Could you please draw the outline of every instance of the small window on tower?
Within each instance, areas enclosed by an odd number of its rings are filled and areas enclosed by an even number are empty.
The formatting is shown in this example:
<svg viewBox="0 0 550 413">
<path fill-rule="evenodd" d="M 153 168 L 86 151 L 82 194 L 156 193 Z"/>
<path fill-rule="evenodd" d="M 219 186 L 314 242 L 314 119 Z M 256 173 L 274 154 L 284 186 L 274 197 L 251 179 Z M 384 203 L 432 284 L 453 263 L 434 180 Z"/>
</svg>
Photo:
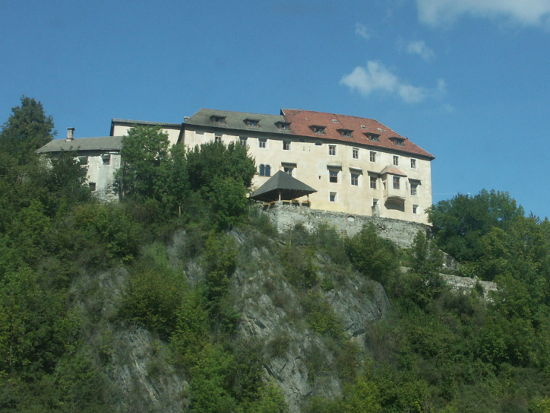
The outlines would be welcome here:
<svg viewBox="0 0 550 413">
<path fill-rule="evenodd" d="M 352 156 L 354 159 L 358 159 L 359 155 L 359 148 L 353 148 L 352 152 Z"/>
<path fill-rule="evenodd" d="M 341 136 L 346 137 L 352 137 L 352 132 L 354 131 L 347 129 L 338 129 L 338 133 L 339 132 Z"/>
<path fill-rule="evenodd" d="M 396 176 L 394 176 L 393 179 L 393 188 L 396 189 L 400 189 L 400 177 Z"/>
<path fill-rule="evenodd" d="M 329 145 L 329 155 L 335 155 L 336 153 L 336 145 Z"/>
<path fill-rule="evenodd" d="M 252 119 L 248 118 L 243 120 L 246 126 L 254 127 L 258 127 L 259 125 L 259 120 L 255 119 Z"/>
<path fill-rule="evenodd" d="M 211 117 L 210 115 L 210 120 L 216 123 L 225 123 L 226 116 L 213 115 Z"/>
<path fill-rule="evenodd" d="M 411 195 L 417 195 L 418 191 L 419 181 L 411 181 L 410 184 L 410 190 Z"/>
<path fill-rule="evenodd" d="M 377 187 L 377 178 L 374 176 L 370 176 L 370 188 L 372 189 L 376 189 Z"/>
<path fill-rule="evenodd" d="M 338 173 L 339 171 L 335 169 L 330 169 L 329 172 L 329 182 L 333 183 L 337 183 L 338 181 Z"/>
<path fill-rule="evenodd" d="M 325 132 L 325 127 L 323 126 L 315 125 L 311 125 L 310 128 L 314 133 L 319 134 L 324 134 Z"/>
<path fill-rule="evenodd" d="M 389 137 L 390 141 L 395 145 L 404 146 L 404 140 L 403 138 L 395 137 Z"/>
<path fill-rule="evenodd" d="M 291 142 L 287 140 L 286 140 L 284 141 L 283 142 L 283 150 L 290 150 L 290 146 Z"/>
<path fill-rule="evenodd" d="M 330 192 L 329 197 L 330 202 L 335 202 L 336 200 L 336 194 L 337 196 L 336 192 Z"/>
<path fill-rule="evenodd" d="M 279 122 L 275 122 L 275 125 L 278 129 L 287 130 L 290 128 L 290 123 L 288 122 L 277 121 Z"/>
<path fill-rule="evenodd" d="M 267 139 L 265 138 L 259 138 L 258 141 L 259 148 L 266 148 L 266 143 Z"/>
<path fill-rule="evenodd" d="M 371 151 L 370 154 L 370 162 L 376 162 L 376 152 Z"/>
</svg>

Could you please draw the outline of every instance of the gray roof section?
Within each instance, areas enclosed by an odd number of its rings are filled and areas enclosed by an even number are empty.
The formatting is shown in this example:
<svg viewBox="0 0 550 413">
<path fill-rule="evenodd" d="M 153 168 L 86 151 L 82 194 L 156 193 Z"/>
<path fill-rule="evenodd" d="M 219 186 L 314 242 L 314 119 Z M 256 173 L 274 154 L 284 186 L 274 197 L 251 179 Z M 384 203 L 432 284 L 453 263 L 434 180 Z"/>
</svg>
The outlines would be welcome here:
<svg viewBox="0 0 550 413">
<path fill-rule="evenodd" d="M 176 123 L 156 122 L 152 121 L 134 120 L 117 118 L 113 118 L 111 122 L 114 123 L 120 124 L 141 125 L 158 126 L 173 127 L 177 128 L 181 127 L 181 123 Z"/>
<path fill-rule="evenodd" d="M 293 135 L 290 129 L 281 129 L 274 124 L 277 122 L 287 123 L 286 119 L 280 115 L 261 114 L 241 112 L 227 111 L 208 109 L 203 108 L 198 111 L 185 122 L 186 125 L 231 129 L 236 129 L 253 132 L 261 132 Z M 256 126 L 246 125 L 244 119 L 258 120 L 260 125 Z M 214 116 L 226 117 L 223 122 L 218 122 L 210 118 Z"/>
<path fill-rule="evenodd" d="M 79 138 L 74 139 L 71 141 L 66 141 L 66 139 L 57 139 L 51 141 L 36 151 L 38 153 L 47 153 L 69 151 L 120 151 L 122 148 L 122 136 L 109 136 L 107 137 Z"/>
<path fill-rule="evenodd" d="M 250 198 L 267 202 L 278 200 L 279 196 L 284 200 L 291 200 L 306 195 L 317 192 L 315 189 L 302 182 L 288 174 L 282 171 L 279 171 L 268 180 L 259 188 L 250 195 Z"/>
</svg>

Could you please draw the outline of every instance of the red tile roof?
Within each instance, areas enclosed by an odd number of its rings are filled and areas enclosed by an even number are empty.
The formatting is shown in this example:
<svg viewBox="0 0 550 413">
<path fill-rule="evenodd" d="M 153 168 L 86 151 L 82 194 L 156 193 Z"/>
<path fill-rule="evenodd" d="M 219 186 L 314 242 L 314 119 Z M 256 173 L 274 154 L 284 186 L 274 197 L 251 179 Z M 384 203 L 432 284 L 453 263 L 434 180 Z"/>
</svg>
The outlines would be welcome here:
<svg viewBox="0 0 550 413">
<path fill-rule="evenodd" d="M 325 139 L 334 140 L 383 148 L 426 157 L 434 159 L 433 155 L 413 143 L 409 140 L 374 119 L 363 118 L 352 116 L 293 109 L 282 109 L 281 113 L 290 124 L 290 130 L 297 135 Z M 310 126 L 324 126 L 325 129 L 323 134 L 313 132 Z M 366 133 L 371 133 L 379 135 L 379 141 L 372 141 L 367 138 Z M 403 145 L 394 144 L 389 138 L 394 137 L 403 139 Z M 344 136 L 338 131 L 343 129 L 352 130 L 352 136 Z"/>
</svg>

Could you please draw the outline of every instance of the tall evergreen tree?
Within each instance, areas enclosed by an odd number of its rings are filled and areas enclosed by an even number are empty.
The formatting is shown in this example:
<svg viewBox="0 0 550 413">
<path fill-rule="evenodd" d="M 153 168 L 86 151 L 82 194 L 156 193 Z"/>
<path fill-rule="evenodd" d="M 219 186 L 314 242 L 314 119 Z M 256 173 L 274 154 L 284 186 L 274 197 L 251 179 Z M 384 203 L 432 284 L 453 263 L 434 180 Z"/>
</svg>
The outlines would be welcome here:
<svg viewBox="0 0 550 413">
<path fill-rule="evenodd" d="M 12 108 L 12 113 L 10 117 L 4 125 L 0 137 L 0 151 L 8 154 L 16 160 L 18 164 L 24 164 L 34 157 L 34 151 L 49 142 L 52 138 L 54 125 L 52 117 L 45 114 L 42 104 L 35 99 L 23 96 L 21 99 L 21 105 Z"/>
</svg>

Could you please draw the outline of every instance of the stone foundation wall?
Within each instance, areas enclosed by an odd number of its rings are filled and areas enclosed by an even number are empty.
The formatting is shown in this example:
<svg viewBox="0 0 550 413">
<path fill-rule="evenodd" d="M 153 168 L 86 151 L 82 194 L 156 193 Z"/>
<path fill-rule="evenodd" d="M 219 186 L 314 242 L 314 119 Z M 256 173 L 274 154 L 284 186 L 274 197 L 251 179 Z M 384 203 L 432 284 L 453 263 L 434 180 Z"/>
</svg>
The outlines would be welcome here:
<svg viewBox="0 0 550 413">
<path fill-rule="evenodd" d="M 334 227 L 338 232 L 352 236 L 359 232 L 365 224 L 373 224 L 376 228 L 379 236 L 390 240 L 399 246 L 407 248 L 412 245 L 414 238 L 418 231 L 428 231 L 430 227 L 423 224 L 387 218 L 357 215 L 353 215 L 345 213 L 324 211 L 311 209 L 303 206 L 285 205 L 281 203 L 276 203 L 268 207 L 265 207 L 264 210 L 280 233 L 298 224 L 302 224 L 307 230 L 311 231 L 315 229 L 319 224 L 324 223 Z"/>
</svg>

